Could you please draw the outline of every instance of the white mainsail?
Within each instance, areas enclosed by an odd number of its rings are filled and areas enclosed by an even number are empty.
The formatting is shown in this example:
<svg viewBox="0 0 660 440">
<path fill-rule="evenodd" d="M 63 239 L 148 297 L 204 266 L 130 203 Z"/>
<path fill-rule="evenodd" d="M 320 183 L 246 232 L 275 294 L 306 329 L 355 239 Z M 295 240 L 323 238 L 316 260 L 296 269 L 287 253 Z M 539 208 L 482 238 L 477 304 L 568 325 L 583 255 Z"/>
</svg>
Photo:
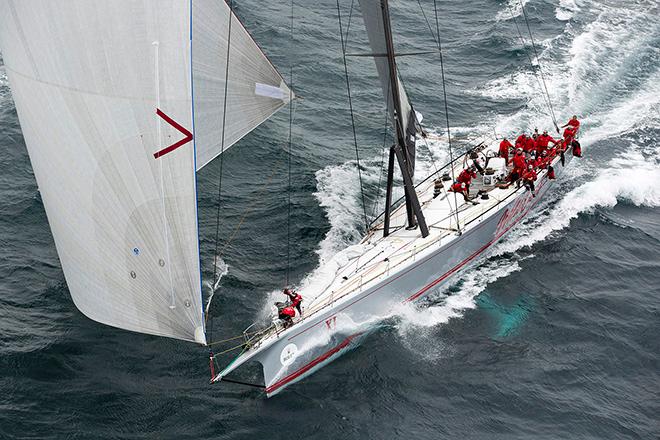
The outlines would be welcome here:
<svg viewBox="0 0 660 440">
<path fill-rule="evenodd" d="M 158 0 L 97 2 L 70 0 L 66 2 L 5 0 L 0 2 L 0 45 L 27 147 L 67 283 L 76 306 L 91 319 L 128 330 L 205 343 L 201 291 L 196 204 L 196 165 L 203 165 L 219 153 L 218 107 L 223 110 L 228 6 L 222 1 L 202 1 Z M 290 99 L 287 86 L 238 22 L 232 24 L 231 44 L 239 54 L 235 58 L 244 64 L 230 73 L 228 108 L 225 148 L 238 140 Z M 243 74 L 240 82 L 232 83 L 233 74 Z"/>
</svg>

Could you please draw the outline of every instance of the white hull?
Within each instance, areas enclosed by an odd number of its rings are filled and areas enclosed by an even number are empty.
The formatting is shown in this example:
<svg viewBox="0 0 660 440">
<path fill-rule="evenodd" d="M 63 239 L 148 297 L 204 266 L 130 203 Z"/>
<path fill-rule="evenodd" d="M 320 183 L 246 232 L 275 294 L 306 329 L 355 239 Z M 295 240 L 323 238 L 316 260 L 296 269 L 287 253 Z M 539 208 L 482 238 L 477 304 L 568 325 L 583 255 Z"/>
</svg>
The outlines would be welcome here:
<svg viewBox="0 0 660 440">
<path fill-rule="evenodd" d="M 544 171 L 540 173 L 536 185 L 536 197 L 523 188 L 498 189 L 491 191 L 491 198 L 475 206 L 458 203 L 459 219 L 462 235 L 452 230 L 455 225 L 455 207 L 451 193 L 445 200 L 432 198 L 432 187 L 418 186 L 418 192 L 427 222 L 431 227 L 431 235 L 422 239 L 419 230 L 407 231 L 402 228 L 383 239 L 377 231 L 366 237 L 358 247 L 362 252 L 339 269 L 335 278 L 324 291 L 307 304 L 301 321 L 290 328 L 269 334 L 243 353 L 215 377 L 213 381 L 218 381 L 245 362 L 255 360 L 263 364 L 265 391 L 271 396 L 330 362 L 352 346 L 385 318 L 392 315 L 402 303 L 414 301 L 444 285 L 455 275 L 473 263 L 491 246 L 527 215 L 553 184 Z M 405 209 L 401 207 L 392 214 L 392 221 L 405 218 Z M 553 165 L 558 178 L 564 168 L 556 157 Z M 566 166 L 572 157 L 569 150 L 566 154 Z M 302 292 L 307 299 L 311 292 Z M 448 207 L 443 211 L 441 204 Z"/>
</svg>

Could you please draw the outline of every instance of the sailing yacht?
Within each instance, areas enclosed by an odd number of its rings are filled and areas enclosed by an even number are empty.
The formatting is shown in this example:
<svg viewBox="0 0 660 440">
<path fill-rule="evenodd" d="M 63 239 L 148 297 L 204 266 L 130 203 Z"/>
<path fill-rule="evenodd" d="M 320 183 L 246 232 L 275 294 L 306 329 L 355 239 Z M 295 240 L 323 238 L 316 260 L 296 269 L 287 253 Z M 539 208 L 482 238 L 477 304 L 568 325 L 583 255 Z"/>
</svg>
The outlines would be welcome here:
<svg viewBox="0 0 660 440">
<path fill-rule="evenodd" d="M 1 0 L 0 5 L 0 46 L 27 148 L 71 296 L 78 309 L 92 320 L 127 330 L 207 344 L 199 255 L 196 172 L 295 98 L 293 93 L 224 0 L 157 0 L 97 2 L 74 0 L 66 2 Z M 239 355 L 213 375 L 210 382 L 230 381 L 229 374 L 252 360 L 263 366 L 265 392 L 270 397 L 336 358 L 374 329 L 374 319 L 392 315 L 402 303 L 417 301 L 471 264 L 527 214 L 554 183 L 545 170 L 539 173 L 535 192 L 505 182 L 507 167 L 497 155 L 496 141 L 485 142 L 414 185 L 415 145 L 422 133 L 418 118 L 398 74 L 387 0 L 359 0 L 360 6 L 395 136 L 389 155 L 385 210 L 360 242 L 325 263 L 334 277 L 317 291 L 305 291 L 304 309 L 291 326 L 276 319 L 262 326 L 254 323 L 243 332 Z M 484 175 L 472 188 L 479 198 L 468 202 L 447 192 L 453 179 L 473 157 L 484 159 Z M 403 177 L 404 198 L 392 201 L 395 170 Z M 552 164 L 559 177 L 562 158 L 556 157 Z"/>
<path fill-rule="evenodd" d="M 390 147 L 384 212 L 373 222 L 366 235 L 359 243 L 334 256 L 320 271 L 334 274 L 329 282 L 317 291 L 306 289 L 303 314 L 291 325 L 274 317 L 272 324 L 260 329 L 254 324 L 245 330 L 241 353 L 220 371 L 212 374 L 212 382 L 219 382 L 247 362 L 258 361 L 263 367 L 265 392 L 270 397 L 322 367 L 356 345 L 381 321 L 396 314 L 402 304 L 413 302 L 440 288 L 459 272 L 467 268 L 528 214 L 543 197 L 572 158 L 570 145 L 565 153 L 552 158 L 548 168 L 540 171 L 533 190 L 506 181 L 511 169 L 504 158 L 498 157 L 499 141 L 495 139 L 485 140 L 414 185 L 416 142 L 425 134 L 421 128 L 418 114 L 413 108 L 397 69 L 388 0 L 358 0 L 371 49 L 370 56 L 374 59 L 390 119 L 395 130 L 395 144 Z M 482 176 L 471 185 L 472 200 L 466 200 L 449 191 L 456 175 L 475 161 L 484 165 Z M 404 197 L 392 202 L 395 168 L 403 179 Z"/>
</svg>

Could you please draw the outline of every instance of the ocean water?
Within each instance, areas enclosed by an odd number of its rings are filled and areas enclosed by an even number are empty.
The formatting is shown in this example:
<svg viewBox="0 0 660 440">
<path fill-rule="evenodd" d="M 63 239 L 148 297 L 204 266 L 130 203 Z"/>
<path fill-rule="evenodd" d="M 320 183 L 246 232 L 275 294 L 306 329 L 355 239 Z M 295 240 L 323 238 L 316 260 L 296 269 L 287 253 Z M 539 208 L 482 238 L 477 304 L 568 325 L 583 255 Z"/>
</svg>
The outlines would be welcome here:
<svg viewBox="0 0 660 440">
<path fill-rule="evenodd" d="M 580 116 L 585 157 L 572 163 L 548 197 L 479 264 L 418 305 L 403 308 L 353 350 L 270 400 L 259 390 L 231 384 L 209 385 L 207 351 L 191 344 L 127 332 L 94 323 L 77 311 L 69 296 L 27 154 L 4 70 L 0 64 L 0 439 L 42 438 L 286 438 L 651 439 L 660 437 L 660 146 L 660 12 L 656 1 L 528 0 L 524 1 L 556 114 L 562 122 L 574 113 Z M 302 290 L 324 279 L 318 264 L 359 239 L 364 230 L 334 1 L 295 2 L 294 41 L 288 32 L 290 2 L 237 0 L 237 13 L 286 77 L 293 62 L 294 88 L 304 99 L 296 103 L 293 143 L 290 280 Z M 230 243 L 221 242 L 221 272 L 227 269 L 211 306 L 213 339 L 236 335 L 265 312 L 287 274 L 287 173 L 280 159 L 285 158 L 289 113 L 283 110 L 225 154 L 220 236 L 229 237 L 245 214 L 245 221 Z M 518 0 L 461 2 L 438 1 L 445 54 L 450 120 L 458 149 L 490 133 L 514 135 L 520 130 L 552 127 L 544 100 L 510 16 L 512 11 L 523 27 Z M 368 215 L 378 211 L 385 110 L 371 59 L 351 58 L 349 62 Z M 410 96 L 429 130 L 445 135 L 439 64 L 436 54 L 401 58 L 400 67 Z M 217 160 L 199 173 L 201 246 L 206 295 L 211 291 L 219 168 Z M 433 43 L 417 0 L 391 0 L 397 46 L 403 51 L 433 51 Z M 447 145 L 440 141 L 419 148 L 419 177 L 447 158 Z M 366 39 L 358 12 L 354 12 L 349 33 L 349 52 L 365 51 Z M 427 18 L 433 19 L 433 2 L 420 1 Z M 258 381 L 258 371 L 247 369 L 240 378 Z M 350 1 L 341 0 L 343 17 L 348 21 Z"/>
</svg>

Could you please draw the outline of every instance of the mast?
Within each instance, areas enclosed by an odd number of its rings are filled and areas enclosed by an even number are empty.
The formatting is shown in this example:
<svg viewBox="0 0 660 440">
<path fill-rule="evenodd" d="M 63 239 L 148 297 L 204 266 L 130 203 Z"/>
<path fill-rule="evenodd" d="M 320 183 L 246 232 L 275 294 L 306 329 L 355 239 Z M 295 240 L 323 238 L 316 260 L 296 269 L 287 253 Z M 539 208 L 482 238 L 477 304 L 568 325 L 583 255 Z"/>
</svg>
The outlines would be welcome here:
<svg viewBox="0 0 660 440">
<path fill-rule="evenodd" d="M 412 178 L 414 171 L 414 161 L 407 147 L 405 130 L 399 90 L 399 82 L 395 59 L 388 4 L 388 0 L 380 0 L 381 5 L 390 83 L 390 88 L 393 100 L 394 122 L 396 129 L 396 144 L 390 148 L 390 157 L 388 165 L 388 175 L 386 189 L 386 198 L 384 232 L 384 236 L 389 235 L 389 229 L 393 181 L 394 156 L 396 157 L 400 167 L 404 183 L 408 228 L 412 229 L 419 225 L 423 237 L 429 236 L 429 232 L 414 186 Z"/>
</svg>

